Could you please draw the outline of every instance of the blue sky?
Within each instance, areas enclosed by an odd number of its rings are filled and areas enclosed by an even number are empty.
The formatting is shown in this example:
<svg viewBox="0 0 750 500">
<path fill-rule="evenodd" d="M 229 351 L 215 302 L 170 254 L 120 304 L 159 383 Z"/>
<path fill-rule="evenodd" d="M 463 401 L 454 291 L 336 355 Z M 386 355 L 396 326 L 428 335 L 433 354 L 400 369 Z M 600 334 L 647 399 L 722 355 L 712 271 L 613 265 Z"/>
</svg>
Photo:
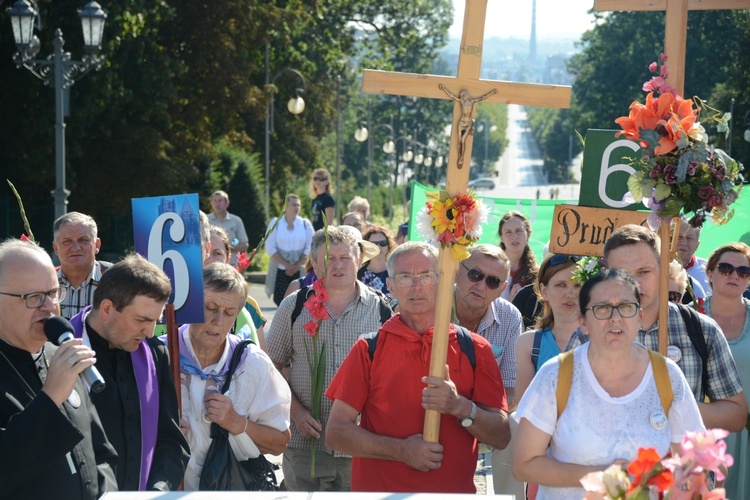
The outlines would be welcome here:
<svg viewBox="0 0 750 500">
<path fill-rule="evenodd" d="M 587 13 L 593 6 L 593 0 L 537 0 L 537 39 L 549 36 L 558 37 L 562 35 L 577 37 L 592 26 L 593 17 Z M 531 24 L 532 0 L 488 0 L 485 31 L 485 38 L 497 37 L 506 38 L 513 37 L 526 39 L 530 36 Z M 453 0 L 455 17 L 453 25 L 450 30 L 450 36 L 460 39 L 466 0 Z"/>
</svg>

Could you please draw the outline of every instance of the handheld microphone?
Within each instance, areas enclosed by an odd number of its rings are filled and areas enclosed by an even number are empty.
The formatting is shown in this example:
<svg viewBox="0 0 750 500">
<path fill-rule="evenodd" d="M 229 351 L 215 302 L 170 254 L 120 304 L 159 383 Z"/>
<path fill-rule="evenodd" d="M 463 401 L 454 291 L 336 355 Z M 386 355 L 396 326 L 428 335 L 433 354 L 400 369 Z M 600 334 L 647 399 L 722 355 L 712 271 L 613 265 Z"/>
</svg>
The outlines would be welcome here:
<svg viewBox="0 0 750 500">
<path fill-rule="evenodd" d="M 71 323 L 63 317 L 56 316 L 50 318 L 45 322 L 43 330 L 49 341 L 58 346 L 65 342 L 74 339 L 74 329 Z M 89 366 L 82 374 L 86 382 L 90 388 L 90 392 L 98 393 L 105 389 L 106 384 L 100 373 L 94 366 Z"/>
</svg>

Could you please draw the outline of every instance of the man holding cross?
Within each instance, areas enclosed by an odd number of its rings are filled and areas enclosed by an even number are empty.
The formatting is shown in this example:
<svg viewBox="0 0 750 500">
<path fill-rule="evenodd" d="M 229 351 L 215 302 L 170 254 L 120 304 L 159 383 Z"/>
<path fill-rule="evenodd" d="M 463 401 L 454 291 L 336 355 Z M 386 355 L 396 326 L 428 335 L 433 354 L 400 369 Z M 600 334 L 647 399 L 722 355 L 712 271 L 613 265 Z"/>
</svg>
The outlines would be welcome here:
<svg viewBox="0 0 750 500">
<path fill-rule="evenodd" d="M 478 335 L 450 326 L 447 362 L 443 377 L 428 377 L 430 351 L 433 338 L 438 276 L 438 256 L 435 247 L 421 242 L 408 242 L 398 247 L 390 256 L 388 262 L 388 287 L 399 302 L 400 313 L 382 326 L 374 339 L 360 339 L 351 349 L 325 394 L 334 401 L 326 431 L 326 443 L 332 448 L 352 455 L 352 491 L 476 493 L 473 481 L 479 441 L 499 449 L 506 447 L 510 440 L 507 406 L 501 377 L 490 344 Z M 439 443 L 425 442 L 421 433 L 426 409 L 436 411 L 441 415 Z M 460 344 L 459 335 L 470 335 L 470 348 Z"/>
<path fill-rule="evenodd" d="M 670 303 L 668 313 L 669 333 L 667 354 L 682 370 L 695 396 L 705 428 L 720 428 L 735 432 L 741 431 L 746 423 L 748 409 L 737 370 L 726 340 L 716 322 L 704 315 L 692 313 L 697 321 L 707 349 L 706 370 L 698 348 L 690 338 L 688 325 L 677 305 Z M 605 244 L 603 253 L 607 267 L 622 269 L 631 273 L 639 285 L 643 312 L 642 325 L 651 325 L 639 332 L 637 340 L 649 349 L 657 350 L 658 338 L 659 281 L 660 269 L 659 258 L 661 245 L 658 235 L 647 228 L 635 225 L 625 225 L 614 232 Z M 565 350 L 573 349 L 587 340 L 579 327 L 571 338 Z M 707 396 L 710 402 L 703 402 Z"/>
</svg>

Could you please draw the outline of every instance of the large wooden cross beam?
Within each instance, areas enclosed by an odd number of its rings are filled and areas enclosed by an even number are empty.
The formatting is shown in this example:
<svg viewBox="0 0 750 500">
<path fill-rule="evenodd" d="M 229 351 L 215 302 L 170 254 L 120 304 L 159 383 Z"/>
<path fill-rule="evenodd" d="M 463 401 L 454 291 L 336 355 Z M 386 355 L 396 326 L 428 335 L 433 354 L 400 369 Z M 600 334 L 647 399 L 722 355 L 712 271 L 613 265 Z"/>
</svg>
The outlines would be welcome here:
<svg viewBox="0 0 750 500">
<path fill-rule="evenodd" d="M 745 9 L 750 8 L 750 0 L 595 0 L 594 11 L 666 11 L 665 36 L 664 52 L 669 58 L 666 64 L 670 71 L 669 78 L 669 84 L 676 90 L 679 95 L 684 95 L 684 84 L 686 53 L 687 29 L 687 18 L 689 10 L 722 10 Z"/>
<path fill-rule="evenodd" d="M 689 10 L 726 10 L 750 8 L 750 0 L 595 0 L 594 11 L 666 11 L 664 52 L 668 57 L 666 65 L 669 69 L 669 83 L 679 95 L 684 96 L 684 90 L 687 32 L 687 18 Z M 668 335 L 667 330 L 668 323 L 666 319 L 668 314 L 668 266 L 670 259 L 669 226 L 668 222 L 662 222 L 659 232 L 662 242 L 660 263 L 659 344 L 659 352 L 666 355 Z M 679 234 L 679 220 L 674 233 Z"/>
<path fill-rule="evenodd" d="M 472 145 L 471 137 L 474 132 L 475 103 L 479 101 L 565 108 L 569 107 L 571 88 L 567 86 L 543 85 L 498 81 L 480 80 L 483 40 L 487 0 L 466 0 L 457 76 L 450 77 L 365 70 L 363 88 L 364 92 L 455 100 L 446 184 L 446 191 L 452 196 L 466 192 L 468 180 Z M 443 377 L 448 345 L 448 335 L 453 296 L 453 285 L 458 263 L 448 250 L 441 249 L 439 260 L 440 276 L 430 368 L 430 376 Z M 426 414 L 423 436 L 426 441 L 437 443 L 439 436 L 440 413 L 429 409 Z"/>
</svg>

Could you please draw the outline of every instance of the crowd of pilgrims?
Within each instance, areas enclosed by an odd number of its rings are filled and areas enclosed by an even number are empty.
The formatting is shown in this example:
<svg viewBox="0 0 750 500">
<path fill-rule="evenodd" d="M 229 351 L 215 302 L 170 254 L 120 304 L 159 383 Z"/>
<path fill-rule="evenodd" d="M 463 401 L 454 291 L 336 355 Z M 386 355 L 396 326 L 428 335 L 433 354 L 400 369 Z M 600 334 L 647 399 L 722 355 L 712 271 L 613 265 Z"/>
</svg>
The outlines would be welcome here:
<svg viewBox="0 0 750 500">
<path fill-rule="evenodd" d="M 181 409 L 179 413 L 162 328 L 136 335 L 154 326 L 170 293 L 169 282 L 160 270 L 135 254 L 114 265 L 96 263 L 90 275 L 97 277 L 87 304 L 73 307 L 60 268 L 50 285 L 50 260 L 9 240 L 0 249 L 1 314 L 8 313 L 7 300 L 24 300 L 26 310 L 54 315 L 59 302 L 80 337 L 55 350 L 29 346 L 33 364 L 17 338 L 2 330 L 9 321 L 0 321 L 0 368 L 6 381 L 19 376 L 29 399 L 5 397 L 0 424 L 0 498 L 35 498 L 57 485 L 40 479 L 78 473 L 72 498 L 94 498 L 110 490 L 200 490 L 202 468 L 212 439 L 211 422 L 228 431 L 232 450 L 239 461 L 283 452 L 283 489 L 304 491 L 329 490 L 472 492 L 473 482 L 419 479 L 448 461 L 440 447 L 424 451 L 436 457 L 417 467 L 414 457 L 396 458 L 352 447 L 346 440 L 346 419 L 362 416 L 362 427 L 374 417 L 347 400 L 346 377 L 335 377 L 340 365 L 353 374 L 356 361 L 374 367 L 372 350 L 349 351 L 362 334 L 396 331 L 395 324 L 418 313 L 410 302 L 414 289 L 437 285 L 437 259 L 432 270 L 388 275 L 400 263 L 415 261 L 411 254 L 433 255 L 416 244 L 406 243 L 404 230 L 394 238 L 388 229 L 370 223 L 367 200 L 356 198 L 338 227 L 334 226 L 329 172 L 317 169 L 312 182 L 317 206 L 313 223 L 300 216 L 300 198 L 290 194 L 280 221 L 271 221 L 266 248 L 274 272 L 265 287 L 279 307 L 269 326 L 243 277 L 230 263 L 235 246 L 225 230 L 203 219 L 205 323 L 179 327 Z M 532 224 L 521 212 L 508 212 L 498 223 L 499 246 L 483 245 L 458 267 L 452 321 L 486 339 L 498 366 L 498 408 L 470 401 L 463 416 L 454 413 L 446 440 L 460 433 L 471 433 L 467 457 L 476 459 L 478 414 L 489 409 L 500 413 L 509 439 L 492 440 L 494 491 L 530 498 L 583 498 L 579 480 L 586 473 L 633 460 L 639 447 L 655 447 L 662 456 L 678 447 L 686 432 L 712 428 L 728 429 L 727 450 L 735 459 L 724 480 L 728 498 L 750 498 L 747 385 L 750 381 L 750 247 L 740 241 L 707 251 L 708 259 L 696 257 L 701 231 L 683 223 L 677 237 L 677 259 L 669 265 L 669 347 L 665 363 L 674 400 L 664 409 L 649 349 L 656 350 L 659 294 L 659 240 L 655 232 L 631 225 L 617 231 L 604 246 L 604 269 L 583 284 L 573 278 L 579 256 L 548 254 L 539 262 L 529 247 Z M 310 311 L 300 307 L 323 272 L 327 256 L 328 319 L 322 321 L 318 335 L 328 346 L 324 394 L 319 415 L 313 418 L 308 359 Z M 94 362 L 108 385 L 104 392 L 89 395 L 76 379 L 53 394 L 45 381 L 69 368 L 77 374 Z M 73 218 L 55 228 L 55 251 L 63 262 L 64 245 L 77 247 L 97 241 L 95 225 Z M 42 437 L 59 443 L 45 446 L 50 456 L 38 476 L 19 472 L 22 465 L 41 467 L 7 450 L 33 447 L 25 436 L 47 427 Z M 365 459 L 401 462 L 389 484 L 361 478 L 356 469 L 359 453 Z M 563 412 L 557 405 L 559 354 L 573 350 L 573 374 Z M 14 268 L 35 268 L 47 292 L 16 294 Z M 245 350 L 227 393 L 221 391 L 234 349 L 241 345 Z M 43 392 L 68 419 L 44 420 Z M 689 335 L 692 317 L 709 351 L 706 360 Z M 311 442 L 316 441 L 316 475 L 311 474 Z M 354 288 L 355 294 L 342 303 L 337 292 Z M 386 360 L 380 369 L 397 371 L 403 368 Z M 65 244 L 57 236 L 80 228 Z M 486 371 L 474 368 L 478 388 Z M 69 428 L 85 427 L 83 440 Z M 94 417 L 83 425 L 80 410 Z M 326 242 L 323 225 L 335 238 Z M 447 384 L 456 397 L 462 388 Z M 93 441 L 93 449 L 82 448 L 87 439 Z M 354 277 L 345 271 L 354 262 Z M 434 311 L 434 296 L 425 307 Z M 401 388 L 391 387 L 394 399 Z"/>
</svg>

